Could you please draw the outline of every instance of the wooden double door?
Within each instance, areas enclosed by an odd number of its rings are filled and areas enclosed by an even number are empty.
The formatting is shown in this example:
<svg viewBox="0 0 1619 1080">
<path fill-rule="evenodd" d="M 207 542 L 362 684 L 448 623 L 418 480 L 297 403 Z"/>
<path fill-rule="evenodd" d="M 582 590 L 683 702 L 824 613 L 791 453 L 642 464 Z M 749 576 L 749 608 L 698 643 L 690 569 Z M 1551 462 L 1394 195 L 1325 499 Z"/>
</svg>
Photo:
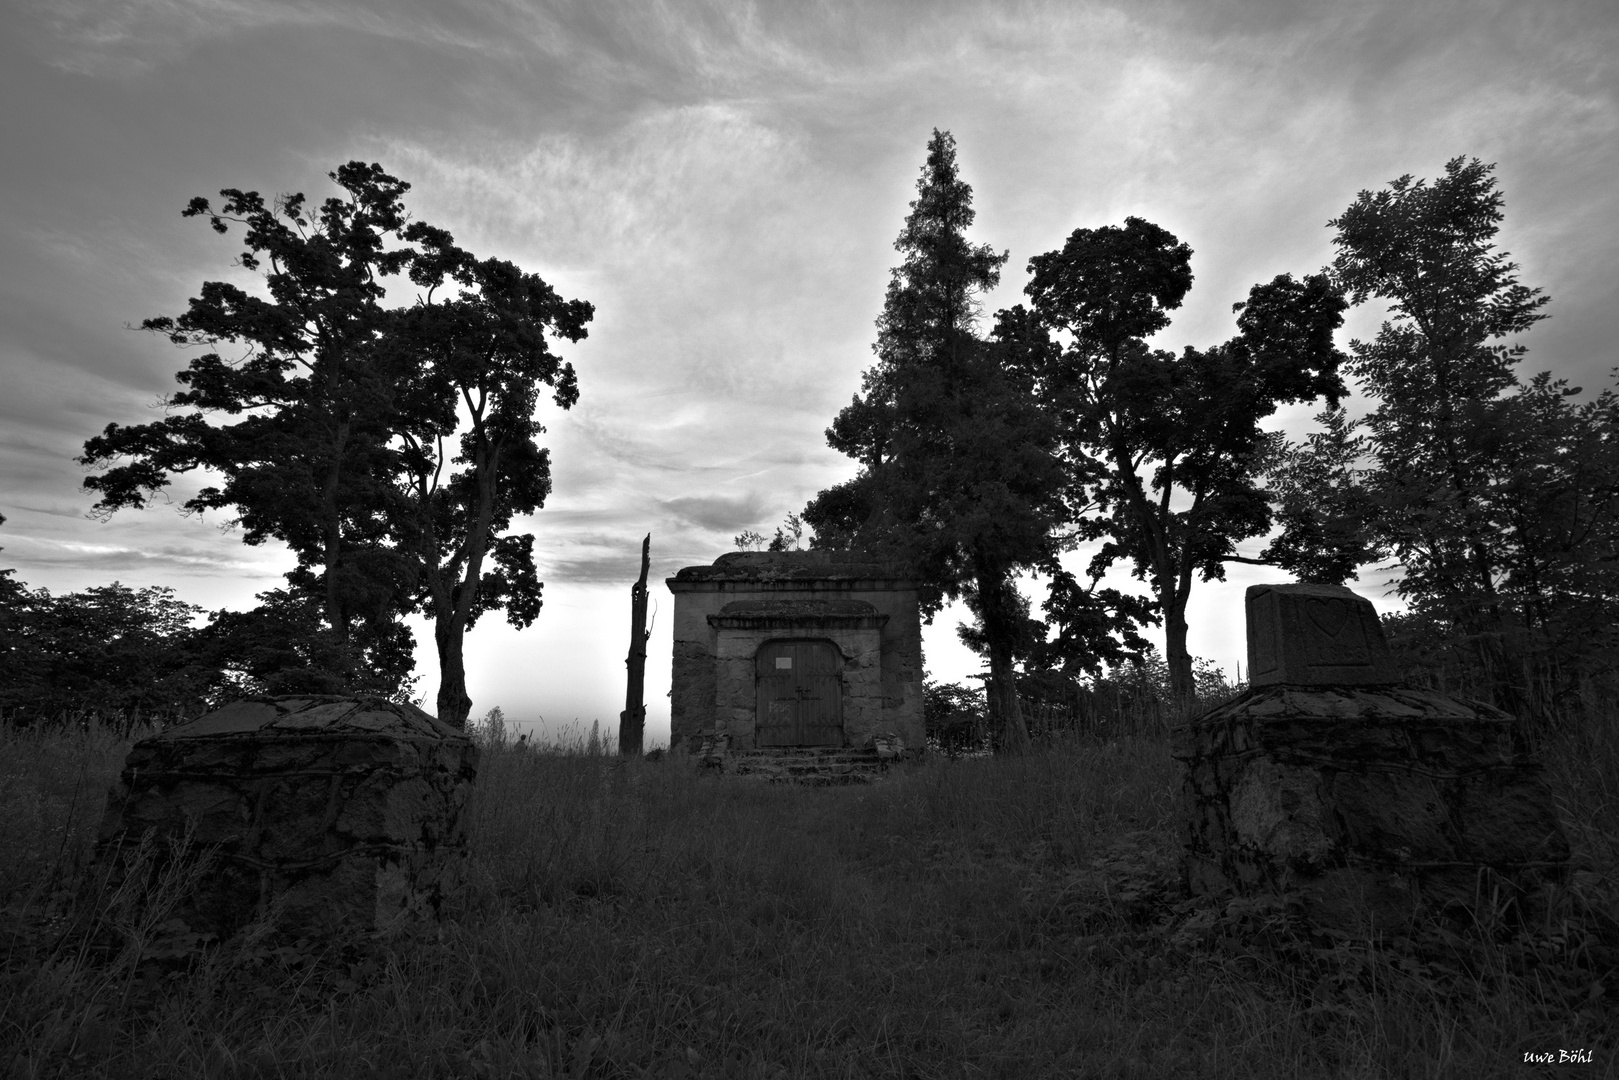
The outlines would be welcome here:
<svg viewBox="0 0 1619 1080">
<path fill-rule="evenodd" d="M 841 746 L 843 742 L 841 656 L 835 645 L 826 640 L 787 640 L 767 642 L 756 655 L 756 746 Z"/>
</svg>

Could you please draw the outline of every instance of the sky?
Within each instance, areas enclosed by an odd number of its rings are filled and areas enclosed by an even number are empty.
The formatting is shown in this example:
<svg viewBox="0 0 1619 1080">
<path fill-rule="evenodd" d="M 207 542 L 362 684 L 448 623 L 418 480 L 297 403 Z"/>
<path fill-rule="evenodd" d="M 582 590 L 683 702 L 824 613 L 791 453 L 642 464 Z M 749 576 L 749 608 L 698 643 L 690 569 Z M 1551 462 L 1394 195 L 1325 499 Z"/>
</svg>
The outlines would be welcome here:
<svg viewBox="0 0 1619 1080">
<path fill-rule="evenodd" d="M 208 609 L 249 607 L 293 562 L 278 546 L 246 547 L 226 519 L 177 513 L 192 479 L 175 485 L 175 502 L 92 521 L 76 455 L 107 423 L 147 423 L 191 355 L 135 328 L 145 317 L 180 314 L 205 280 L 253 281 L 232 263 L 240 245 L 179 214 L 190 198 L 227 188 L 332 195 L 326 174 L 352 158 L 377 163 L 413 185 L 405 205 L 479 255 L 506 258 L 597 309 L 587 340 L 557 350 L 577 367 L 581 398 L 570 412 L 543 405 L 555 492 L 530 520 L 546 598 L 539 622 L 520 632 L 489 616 L 468 637 L 468 681 L 475 716 L 492 708 L 552 736 L 618 723 L 640 538 L 651 532 L 654 620 L 647 674 L 648 744 L 667 741 L 671 596 L 661 583 L 682 566 L 712 562 L 744 528 L 766 534 L 821 489 L 854 475 L 854 463 L 826 447 L 823 430 L 860 387 L 903 220 L 934 128 L 952 132 L 978 215 L 969 238 L 1011 253 L 986 312 L 1019 302 L 1029 257 L 1061 246 L 1070 231 L 1145 216 L 1192 245 L 1195 287 L 1157 345 L 1207 347 L 1235 333 L 1231 304 L 1280 272 L 1313 273 L 1332 259 L 1330 221 L 1361 192 L 1405 174 L 1433 178 L 1458 154 L 1495 163 L 1508 214 L 1498 242 L 1550 296 L 1549 319 L 1525 336 L 1524 373 L 1549 369 L 1592 392 L 1609 383 L 1619 316 L 1619 8 L 1609 0 L 1134 1 L 1127 3 L 783 2 L 354 2 L 350 0 L 2 0 L 0 79 L 0 563 L 29 585 L 64 592 L 100 584 L 165 585 Z M 1226 582 L 1195 586 L 1189 612 L 1191 651 L 1234 673 L 1243 660 L 1242 589 L 1281 573 L 1234 564 Z M 963 612 L 951 607 L 923 631 L 929 675 L 956 682 L 982 667 L 954 636 Z M 419 692 L 431 707 L 438 682 L 430 635 L 417 623 Z M 1356 587 L 1388 612 L 1387 572 L 1369 567 Z M 1352 311 L 1340 343 L 1375 333 L 1380 311 Z M 1315 408 L 1282 410 L 1272 425 L 1301 437 Z M 1144 589 L 1121 571 L 1108 582 Z"/>
</svg>

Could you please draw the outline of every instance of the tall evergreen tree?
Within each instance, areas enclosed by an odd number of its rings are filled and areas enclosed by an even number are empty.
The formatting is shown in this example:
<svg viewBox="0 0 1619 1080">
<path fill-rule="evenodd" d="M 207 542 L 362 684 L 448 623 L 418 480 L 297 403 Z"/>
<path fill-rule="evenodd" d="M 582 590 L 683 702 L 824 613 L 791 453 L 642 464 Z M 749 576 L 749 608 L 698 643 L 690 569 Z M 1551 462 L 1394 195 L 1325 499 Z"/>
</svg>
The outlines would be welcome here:
<svg viewBox="0 0 1619 1080">
<path fill-rule="evenodd" d="M 978 335 L 979 296 L 996 285 L 1007 255 L 968 241 L 964 235 L 974 220 L 970 187 L 958 175 L 954 139 L 935 129 L 912 206 L 895 246 L 904 259 L 891 275 L 874 350 L 878 361 L 864 373 L 861 391 L 827 431 L 829 445 L 861 463 L 855 479 L 819 493 L 802 514 L 820 545 L 881 549 L 904 559 L 922 587 L 925 614 L 931 619 L 945 599 L 964 598 L 980 621 L 989 663 L 989 701 L 992 727 L 1001 746 L 1017 750 L 1028 742 L 1016 692 L 1014 662 L 1028 619 L 1013 576 L 1018 569 L 1054 561 L 1052 533 L 1065 517 L 1053 427 L 1035 399 L 1030 357 L 1007 321 L 991 341 Z"/>
</svg>

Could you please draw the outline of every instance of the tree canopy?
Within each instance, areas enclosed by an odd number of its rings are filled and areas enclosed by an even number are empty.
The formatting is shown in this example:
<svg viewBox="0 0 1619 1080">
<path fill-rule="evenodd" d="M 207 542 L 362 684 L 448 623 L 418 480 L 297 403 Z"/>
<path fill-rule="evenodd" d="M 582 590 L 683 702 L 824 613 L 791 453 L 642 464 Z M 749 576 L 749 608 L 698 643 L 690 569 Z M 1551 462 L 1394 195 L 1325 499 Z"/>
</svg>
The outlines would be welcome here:
<svg viewBox="0 0 1619 1080">
<path fill-rule="evenodd" d="M 1190 702 L 1196 687 L 1184 618 L 1193 579 L 1223 580 L 1225 562 L 1237 559 L 1236 542 L 1266 533 L 1272 525 L 1267 497 L 1257 481 L 1275 447 L 1259 424 L 1281 404 L 1343 394 L 1333 336 L 1346 305 L 1333 284 L 1320 274 L 1297 280 L 1287 273 L 1252 288 L 1246 301 L 1235 304 L 1238 334 L 1223 345 L 1174 353 L 1149 347 L 1146 337 L 1163 329 L 1191 287 L 1190 248 L 1158 225 L 1132 216 L 1121 226 L 1075 229 L 1061 249 L 1031 258 L 1027 293 L 1040 328 L 1064 339 L 1040 370 L 1041 390 L 1058 425 L 1068 469 L 1069 503 L 1095 508 L 1076 523 L 1077 537 L 1103 543 L 1089 567 L 1094 580 L 1119 559 L 1129 559 L 1136 577 L 1147 580 L 1163 623 L 1171 682 L 1178 701 Z"/>
<path fill-rule="evenodd" d="M 315 598 L 331 645 L 301 658 L 333 665 L 330 684 L 363 689 L 378 671 L 395 685 L 409 669 L 411 645 L 401 615 L 418 607 L 433 613 L 441 665 L 440 717 L 459 725 L 469 709 L 461 666 L 460 637 L 481 611 L 504 606 L 518 626 L 532 621 L 541 606 L 530 537 L 503 535 L 514 515 L 538 510 L 550 488 L 547 456 L 533 438 L 544 429 L 533 419 L 539 383 L 550 385 L 563 409 L 578 398 L 574 370 L 549 353 L 545 334 L 580 341 L 593 311 L 588 303 L 561 300 L 541 279 L 500 260 L 480 260 L 455 246 L 450 233 L 407 218 L 402 201 L 410 186 L 373 165 L 353 161 L 328 175 L 345 193 L 311 209 L 302 193 L 266 201 L 256 192 L 226 189 L 220 212 L 199 196 L 184 215 L 206 217 L 217 233 L 245 225 L 241 265 L 264 277 L 264 296 L 221 282 L 205 282 L 182 316 L 149 318 L 142 325 L 181 346 L 233 346 L 238 355 L 202 354 L 176 377 L 185 389 L 166 400 L 172 414 L 152 424 L 113 425 L 87 442 L 81 463 L 105 470 L 86 478 L 101 514 L 143 506 L 182 473 L 222 476 L 182 504 L 189 513 L 230 510 L 249 544 L 279 539 L 298 557 L 287 594 L 260 615 L 279 621 Z M 405 274 L 426 293 L 414 307 L 387 307 L 385 279 Z M 453 298 L 433 298 L 445 286 L 457 290 Z"/>
<path fill-rule="evenodd" d="M 1515 371 L 1527 348 L 1513 339 L 1542 319 L 1549 297 L 1517 280 L 1515 264 L 1493 244 L 1505 211 L 1492 166 L 1458 156 L 1433 183 L 1403 175 L 1378 191 L 1364 191 L 1329 225 L 1336 228 L 1334 274 L 1355 302 L 1387 301 L 1389 314 L 1372 341 L 1353 340 L 1346 368 L 1374 405 L 1359 422 L 1330 411 L 1320 417 L 1324 429 L 1286 451 L 1275 473 L 1283 528 L 1266 555 L 1304 575 L 1339 581 L 1375 559 L 1390 559 L 1400 568 L 1396 590 L 1412 606 L 1412 627 L 1425 626 L 1467 653 L 1481 692 L 1509 711 L 1548 722 L 1556 707 L 1545 687 L 1568 680 L 1555 662 L 1612 650 L 1619 567 L 1613 554 L 1619 505 L 1616 397 L 1611 390 L 1580 406 L 1570 400 L 1581 391 L 1542 372 L 1525 385 Z"/>
<path fill-rule="evenodd" d="M 405 236 L 422 247 L 411 268 L 411 279 L 427 291 L 415 307 L 399 313 L 384 347 L 400 394 L 396 432 L 405 449 L 400 458 L 404 494 L 395 533 L 411 562 L 416 585 L 409 602 L 432 619 L 441 672 L 438 716 L 463 724 L 472 704 L 465 687 L 463 638 L 483 612 L 504 608 L 511 626 L 526 627 L 538 617 L 543 597 L 533 558 L 533 535 L 507 533 L 514 515 L 536 513 L 551 491 L 549 452 L 536 441 L 545 429 L 535 418 L 540 385 L 551 387 L 553 403 L 566 410 L 578 400 L 575 369 L 550 351 L 547 336 L 582 341 L 594 310 L 588 302 L 562 300 L 546 282 L 506 261 L 477 258 L 455 246 L 449 233 L 413 224 Z M 437 300 L 433 294 L 448 286 L 458 290 L 453 297 Z"/>
</svg>

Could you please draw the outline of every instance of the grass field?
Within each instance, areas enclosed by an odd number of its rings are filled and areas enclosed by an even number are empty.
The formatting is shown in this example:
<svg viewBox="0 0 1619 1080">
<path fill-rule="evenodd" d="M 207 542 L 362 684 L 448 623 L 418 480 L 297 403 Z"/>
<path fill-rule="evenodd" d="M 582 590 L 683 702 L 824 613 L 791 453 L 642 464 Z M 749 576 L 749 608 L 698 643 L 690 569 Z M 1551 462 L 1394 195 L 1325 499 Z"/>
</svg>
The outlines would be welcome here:
<svg viewBox="0 0 1619 1080">
<path fill-rule="evenodd" d="M 1614 898 L 1619 895 L 1619 745 L 1611 736 L 1564 740 L 1547 761 L 1581 872 L 1554 920 L 1530 939 L 1503 942 L 1433 930 L 1386 946 L 1302 937 L 1275 904 L 1183 900 L 1178 891 L 1173 805 L 1180 776 L 1164 742 L 1063 743 L 1020 758 L 949 760 L 937 755 L 869 787 L 800 790 L 700 774 L 677 758 L 617 766 L 583 748 L 490 746 L 469 811 L 472 874 L 436 933 L 329 953 L 245 939 L 177 965 L 164 900 L 187 887 L 183 865 L 145 896 L 117 895 L 98 887 L 90 856 L 103 801 L 129 743 L 93 725 L 88 730 L 0 734 L 0 897 L 6 941 L 0 999 L 0 1076 L 25 1077 L 1346 1077 L 1619 1076 Z M 1537 1066 L 1524 1055 L 1587 1051 L 1589 1063 Z"/>
</svg>

